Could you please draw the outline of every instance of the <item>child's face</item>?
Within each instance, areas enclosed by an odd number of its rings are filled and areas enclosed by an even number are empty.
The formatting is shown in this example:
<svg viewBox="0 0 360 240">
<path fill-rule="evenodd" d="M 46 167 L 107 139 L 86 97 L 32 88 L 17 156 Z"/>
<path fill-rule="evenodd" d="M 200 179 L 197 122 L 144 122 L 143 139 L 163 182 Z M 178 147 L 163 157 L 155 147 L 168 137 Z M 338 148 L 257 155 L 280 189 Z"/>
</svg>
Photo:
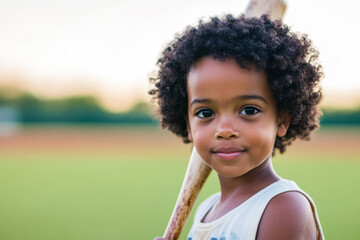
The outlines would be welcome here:
<svg viewBox="0 0 360 240">
<path fill-rule="evenodd" d="M 271 156 L 276 136 L 284 136 L 289 124 L 289 117 L 283 116 L 278 116 L 275 102 L 265 74 L 261 72 L 243 69 L 233 60 L 219 61 L 209 57 L 205 57 L 197 62 L 189 72 L 187 81 L 188 103 L 188 124 L 189 138 L 194 144 L 197 150 L 206 163 L 221 175 L 231 177 L 240 176 L 257 167 Z"/>
</svg>

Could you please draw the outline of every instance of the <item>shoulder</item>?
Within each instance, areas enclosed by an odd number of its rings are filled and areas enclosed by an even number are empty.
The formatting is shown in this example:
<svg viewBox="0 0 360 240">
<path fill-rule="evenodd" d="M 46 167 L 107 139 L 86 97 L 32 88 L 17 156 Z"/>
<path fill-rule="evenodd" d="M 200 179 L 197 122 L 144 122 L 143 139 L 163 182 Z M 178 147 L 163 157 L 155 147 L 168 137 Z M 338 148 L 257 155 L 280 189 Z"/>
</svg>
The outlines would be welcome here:
<svg viewBox="0 0 360 240">
<path fill-rule="evenodd" d="M 270 201 L 265 210 L 259 224 L 257 235 L 257 240 L 270 240 L 274 239 L 278 240 L 287 239 L 316 239 L 317 235 L 316 224 L 311 206 L 307 198 L 302 193 L 295 191 L 290 191 L 279 194 Z"/>
</svg>

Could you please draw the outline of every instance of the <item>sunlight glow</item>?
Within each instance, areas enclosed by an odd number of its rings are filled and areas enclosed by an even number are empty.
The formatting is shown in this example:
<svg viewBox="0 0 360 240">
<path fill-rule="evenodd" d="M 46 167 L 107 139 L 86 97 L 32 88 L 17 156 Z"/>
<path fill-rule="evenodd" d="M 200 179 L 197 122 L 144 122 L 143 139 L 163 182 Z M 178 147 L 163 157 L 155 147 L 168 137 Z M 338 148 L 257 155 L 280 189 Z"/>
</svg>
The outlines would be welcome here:
<svg viewBox="0 0 360 240">
<path fill-rule="evenodd" d="M 99 97 L 106 106 L 113 110 L 123 110 L 139 99 L 148 101 L 147 92 L 149 88 L 148 76 L 155 68 L 155 63 L 166 43 L 172 39 L 175 33 L 182 31 L 188 24 L 195 25 L 199 18 L 226 13 L 241 14 L 249 1 L 234 1 L 206 0 L 192 1 L 185 0 L 169 1 L 160 0 L 150 1 L 79 0 L 51 1 L 36 0 L 22 1 L 5 0 L 0 2 L 0 86 L 6 84 L 17 85 L 24 89 L 45 97 L 56 97 L 74 94 L 92 94 Z M 325 71 L 323 85 L 326 97 L 324 105 L 343 107 L 359 106 L 360 80 L 357 71 L 357 59 L 360 52 L 360 34 L 357 26 L 360 21 L 360 17 L 357 11 L 360 7 L 360 1 L 343 0 L 341 4 L 335 1 L 287 0 L 288 8 L 284 20 L 293 30 L 308 33 L 314 44 L 320 51 L 320 59 Z M 342 96 L 342 101 L 337 100 Z"/>
</svg>

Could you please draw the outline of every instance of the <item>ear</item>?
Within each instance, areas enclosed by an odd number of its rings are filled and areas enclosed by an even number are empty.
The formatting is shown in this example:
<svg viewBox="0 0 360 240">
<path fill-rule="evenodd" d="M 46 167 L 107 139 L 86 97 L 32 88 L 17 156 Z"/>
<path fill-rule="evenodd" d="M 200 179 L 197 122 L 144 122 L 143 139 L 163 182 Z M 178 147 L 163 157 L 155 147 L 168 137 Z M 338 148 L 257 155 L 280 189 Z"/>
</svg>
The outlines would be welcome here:
<svg viewBox="0 0 360 240">
<path fill-rule="evenodd" d="M 279 137 L 283 137 L 285 136 L 291 122 L 292 116 L 288 114 L 284 113 L 280 113 L 278 118 L 277 135 Z"/>
<path fill-rule="evenodd" d="M 188 115 L 187 114 L 184 118 L 187 126 L 188 138 L 192 143 L 193 141 L 193 140 L 191 132 L 191 127 L 190 127 Z"/>
</svg>

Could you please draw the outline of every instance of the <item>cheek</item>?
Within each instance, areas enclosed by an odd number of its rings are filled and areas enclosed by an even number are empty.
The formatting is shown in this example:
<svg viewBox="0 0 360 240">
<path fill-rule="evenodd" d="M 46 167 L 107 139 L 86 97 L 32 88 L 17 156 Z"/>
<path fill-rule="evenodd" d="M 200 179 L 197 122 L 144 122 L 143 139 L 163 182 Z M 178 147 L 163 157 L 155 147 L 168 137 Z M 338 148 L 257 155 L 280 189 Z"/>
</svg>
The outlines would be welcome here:
<svg viewBox="0 0 360 240">
<path fill-rule="evenodd" d="M 213 139 L 211 130 L 208 128 L 204 126 L 196 126 L 196 128 L 193 128 L 192 135 L 194 144 L 199 153 L 204 152 L 204 151 L 207 152 L 207 150 L 212 140 Z"/>
<path fill-rule="evenodd" d="M 272 127 L 271 129 L 264 127 L 266 128 L 255 128 L 250 132 L 249 133 L 247 138 L 249 142 L 252 146 L 258 146 L 257 149 L 260 152 L 267 155 L 269 153 L 270 153 L 273 147 L 275 141 L 276 135 L 276 133 Z"/>
<path fill-rule="evenodd" d="M 203 131 L 196 131 L 194 132 L 193 133 L 193 137 L 194 143 L 196 147 L 204 147 L 207 143 L 207 139 L 209 139 L 205 132 Z"/>
</svg>

